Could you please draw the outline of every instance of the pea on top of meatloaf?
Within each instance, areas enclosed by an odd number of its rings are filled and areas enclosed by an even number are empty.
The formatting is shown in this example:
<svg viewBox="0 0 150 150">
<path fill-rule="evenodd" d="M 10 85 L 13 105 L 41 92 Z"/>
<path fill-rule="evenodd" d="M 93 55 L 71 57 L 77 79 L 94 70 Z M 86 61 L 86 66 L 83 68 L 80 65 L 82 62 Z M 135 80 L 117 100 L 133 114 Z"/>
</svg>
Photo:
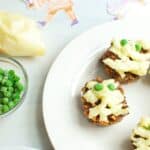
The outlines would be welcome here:
<svg viewBox="0 0 150 150">
<path fill-rule="evenodd" d="M 114 70 L 123 78 L 124 78 L 126 73 L 131 73 L 139 76 L 143 76 L 146 75 L 150 64 L 149 58 L 150 60 L 150 42 L 148 42 L 140 40 L 133 40 L 121 39 L 123 40 L 118 39 L 114 39 L 112 42 L 110 47 L 108 51 L 112 52 L 113 54 L 117 55 L 118 59 L 114 59 L 107 57 L 102 60 L 103 63 Z"/>
<path fill-rule="evenodd" d="M 132 131 L 131 140 L 135 150 L 150 150 L 150 117 L 143 117 L 139 122 L 136 128 Z"/>
<path fill-rule="evenodd" d="M 83 99 L 85 104 L 82 105 L 90 104 L 90 106 L 88 109 L 88 118 L 98 125 L 108 125 L 117 122 L 117 119 L 119 122 L 119 117 L 121 120 L 121 118 L 129 113 L 128 110 L 128 108 L 125 101 L 125 97 L 123 91 L 120 86 L 119 82 L 117 82 L 113 79 L 107 79 L 109 80 L 104 80 L 100 82 L 99 82 L 96 80 L 89 81 L 85 86 L 83 91 L 82 92 L 82 99 Z M 100 116 L 98 118 L 99 120 L 95 122 L 94 118 L 98 117 L 96 116 Z M 114 118 L 114 122 L 109 120 L 109 116 L 112 116 L 112 121 Z"/>
</svg>

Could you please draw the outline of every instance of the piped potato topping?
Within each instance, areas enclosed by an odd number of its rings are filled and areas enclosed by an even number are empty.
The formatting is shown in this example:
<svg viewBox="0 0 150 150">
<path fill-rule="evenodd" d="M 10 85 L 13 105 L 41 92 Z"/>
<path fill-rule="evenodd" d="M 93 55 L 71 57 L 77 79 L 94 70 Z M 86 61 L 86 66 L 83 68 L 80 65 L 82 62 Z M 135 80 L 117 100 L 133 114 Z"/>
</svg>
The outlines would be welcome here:
<svg viewBox="0 0 150 150">
<path fill-rule="evenodd" d="M 35 22 L 29 18 L 26 17 L 20 14 L 6 12 L 4 11 L 0 11 L 0 54 L 3 54 L 11 56 L 41 56 L 45 54 L 45 45 L 43 41 L 42 40 L 41 32 L 38 28 Z"/>
<path fill-rule="evenodd" d="M 114 39 L 112 42 L 110 47 L 109 50 L 110 51 L 118 56 L 119 59 L 116 59 L 114 60 L 110 58 L 105 58 L 103 61 L 103 63 L 113 69 L 118 73 L 119 73 L 122 78 L 126 77 L 125 76 L 125 73 L 129 72 L 139 76 L 143 76 L 146 75 L 150 64 L 150 42 L 138 40 L 137 41 L 131 40 L 121 39 L 123 40 L 118 39 Z"/>
<path fill-rule="evenodd" d="M 141 118 L 141 119 L 137 126 L 132 132 L 131 138 L 133 145 L 135 148 L 135 150 L 150 150 L 150 117 L 145 117 Z"/>
<path fill-rule="evenodd" d="M 122 107 L 124 106 L 123 101 L 124 103 L 125 99 L 123 92 L 119 89 L 119 83 L 117 82 L 113 79 L 108 79 L 110 80 L 104 80 L 101 82 L 95 81 L 91 81 L 86 84 L 86 90 L 83 94 L 82 96 L 86 101 L 86 102 L 91 104 L 92 107 L 89 109 L 89 113 L 88 115 L 89 119 L 91 119 L 98 116 L 100 121 L 109 122 L 108 117 L 108 116 L 112 115 L 117 116 L 123 116 L 128 114 L 128 107 Z"/>
</svg>

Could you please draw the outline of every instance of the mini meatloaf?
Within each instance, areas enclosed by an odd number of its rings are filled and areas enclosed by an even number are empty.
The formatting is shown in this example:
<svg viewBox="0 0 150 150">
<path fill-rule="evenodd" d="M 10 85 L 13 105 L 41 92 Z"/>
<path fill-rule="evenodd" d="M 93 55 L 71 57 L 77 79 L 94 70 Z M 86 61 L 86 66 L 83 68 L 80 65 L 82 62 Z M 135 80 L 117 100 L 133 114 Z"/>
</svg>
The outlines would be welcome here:
<svg viewBox="0 0 150 150">
<path fill-rule="evenodd" d="M 134 148 L 134 150 L 150 150 L 150 117 L 143 117 L 140 121 L 137 126 L 132 132 L 131 138 L 132 144 Z"/>
<path fill-rule="evenodd" d="M 122 83 L 127 83 L 135 80 L 142 76 L 145 76 L 147 73 L 150 63 L 150 42 L 137 40 L 137 41 L 123 39 L 121 40 L 116 39 L 111 42 L 111 45 L 106 52 L 105 52 L 100 60 L 104 65 L 105 71 L 113 78 Z"/>
<path fill-rule="evenodd" d="M 129 113 L 127 104 L 125 98 L 123 90 L 120 85 L 119 82 L 115 81 L 114 79 L 102 80 L 99 78 L 98 79 L 90 81 L 86 83 L 84 88 L 82 89 L 81 96 L 82 103 L 84 115 L 91 121 L 95 124 L 101 126 L 107 126 L 115 123 L 121 121 L 123 117 L 127 115 Z"/>
</svg>

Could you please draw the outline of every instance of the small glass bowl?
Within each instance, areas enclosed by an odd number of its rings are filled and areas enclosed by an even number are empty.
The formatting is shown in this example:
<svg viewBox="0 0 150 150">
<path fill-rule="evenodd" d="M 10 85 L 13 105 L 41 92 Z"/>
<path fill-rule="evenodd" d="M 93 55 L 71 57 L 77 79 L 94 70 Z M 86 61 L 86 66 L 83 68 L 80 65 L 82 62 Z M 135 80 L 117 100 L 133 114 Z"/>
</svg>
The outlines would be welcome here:
<svg viewBox="0 0 150 150">
<path fill-rule="evenodd" d="M 22 92 L 20 101 L 14 108 L 7 112 L 1 115 L 0 114 L 0 118 L 2 118 L 12 113 L 18 108 L 20 107 L 20 106 L 23 102 L 25 98 L 27 92 L 28 86 L 28 77 L 26 71 L 22 65 L 16 60 L 10 57 L 4 56 L 0 56 L 0 68 L 1 68 L 5 70 L 10 70 L 10 69 L 15 71 L 16 74 L 20 77 L 20 81 L 24 86 L 24 91 Z"/>
</svg>

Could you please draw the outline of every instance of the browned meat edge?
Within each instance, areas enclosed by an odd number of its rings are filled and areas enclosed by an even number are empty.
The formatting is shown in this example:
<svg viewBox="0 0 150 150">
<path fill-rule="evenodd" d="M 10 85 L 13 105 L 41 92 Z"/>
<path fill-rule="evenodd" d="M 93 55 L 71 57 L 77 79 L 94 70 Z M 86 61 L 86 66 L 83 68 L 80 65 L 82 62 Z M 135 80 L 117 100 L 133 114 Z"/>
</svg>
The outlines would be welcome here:
<svg viewBox="0 0 150 150">
<path fill-rule="evenodd" d="M 119 59 L 120 59 L 117 55 L 112 52 L 108 50 L 103 54 L 103 55 L 100 60 L 100 62 L 104 65 L 104 69 L 105 71 L 108 75 L 121 83 L 128 83 L 136 80 L 139 79 L 139 76 L 131 73 L 130 72 L 126 72 L 125 75 L 125 77 L 123 78 L 121 77 L 119 73 L 118 73 L 113 69 L 111 68 L 107 65 L 103 63 L 103 60 L 107 58 L 110 58 L 114 60 Z"/>
</svg>

